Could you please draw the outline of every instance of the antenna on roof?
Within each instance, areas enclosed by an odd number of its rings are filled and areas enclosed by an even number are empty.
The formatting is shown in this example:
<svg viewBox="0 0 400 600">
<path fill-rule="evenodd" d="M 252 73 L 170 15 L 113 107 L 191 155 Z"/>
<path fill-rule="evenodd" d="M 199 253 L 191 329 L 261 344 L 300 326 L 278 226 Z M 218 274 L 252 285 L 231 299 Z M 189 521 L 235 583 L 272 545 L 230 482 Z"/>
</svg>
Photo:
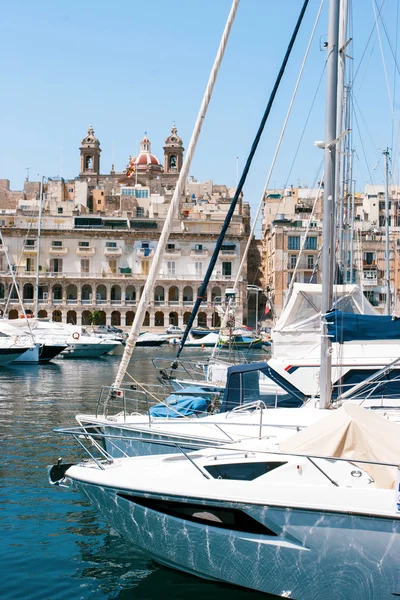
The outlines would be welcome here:
<svg viewBox="0 0 400 600">
<path fill-rule="evenodd" d="M 27 173 L 26 176 L 25 181 L 29 181 L 29 172 L 32 167 L 29 167 L 25 168 L 25 169 Z"/>
</svg>

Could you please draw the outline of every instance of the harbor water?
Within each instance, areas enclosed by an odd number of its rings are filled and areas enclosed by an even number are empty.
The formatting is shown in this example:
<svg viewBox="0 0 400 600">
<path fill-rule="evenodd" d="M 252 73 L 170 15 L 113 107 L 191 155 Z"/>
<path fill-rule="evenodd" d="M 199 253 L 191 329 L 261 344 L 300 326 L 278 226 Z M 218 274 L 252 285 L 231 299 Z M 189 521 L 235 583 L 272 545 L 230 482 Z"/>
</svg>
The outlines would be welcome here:
<svg viewBox="0 0 400 600">
<path fill-rule="evenodd" d="M 103 519 L 76 491 L 50 486 L 47 479 L 47 467 L 61 457 L 68 463 L 84 458 L 83 450 L 72 440 L 52 432 L 55 427 L 74 425 L 76 413 L 93 413 L 101 386 L 111 384 L 118 368 L 120 356 L 109 356 L 95 360 L 55 360 L 47 365 L 16 366 L 0 369 L 0 432 L 1 436 L 0 489 L 0 600 L 103 600 L 107 599 L 130 600 L 155 600 L 159 598 L 175 600 L 243 600 L 247 598 L 270 598 L 265 595 L 202 580 L 158 566 L 148 557 L 116 534 Z M 154 355 L 174 358 L 175 351 L 170 348 L 144 348 L 136 351 L 128 371 L 140 381 L 156 383 L 157 372 L 150 361 Z"/>
</svg>

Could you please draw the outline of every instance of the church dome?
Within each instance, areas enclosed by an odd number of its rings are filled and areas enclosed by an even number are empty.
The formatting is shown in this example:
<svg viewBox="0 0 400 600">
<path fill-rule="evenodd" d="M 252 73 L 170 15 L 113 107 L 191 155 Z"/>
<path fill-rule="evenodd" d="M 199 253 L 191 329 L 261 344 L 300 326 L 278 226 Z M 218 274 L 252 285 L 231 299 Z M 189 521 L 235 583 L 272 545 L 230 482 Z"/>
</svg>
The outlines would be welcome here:
<svg viewBox="0 0 400 600">
<path fill-rule="evenodd" d="M 151 143 L 146 134 L 145 135 L 141 142 L 141 150 L 138 155 L 131 159 L 130 164 L 131 165 L 137 168 L 147 169 L 149 167 L 155 167 L 162 168 L 161 163 L 155 155 L 151 153 Z"/>
</svg>

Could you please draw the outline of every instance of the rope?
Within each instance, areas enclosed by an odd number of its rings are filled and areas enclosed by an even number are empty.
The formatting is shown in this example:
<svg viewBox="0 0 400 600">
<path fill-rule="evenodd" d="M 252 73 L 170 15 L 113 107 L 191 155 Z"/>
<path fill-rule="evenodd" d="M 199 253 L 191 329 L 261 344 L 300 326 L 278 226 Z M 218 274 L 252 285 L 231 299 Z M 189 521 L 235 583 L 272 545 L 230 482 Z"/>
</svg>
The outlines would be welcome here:
<svg viewBox="0 0 400 600">
<path fill-rule="evenodd" d="M 264 200 L 267 193 L 272 174 L 281 146 L 286 129 L 292 110 L 293 106 L 298 90 L 310 49 L 323 6 L 325 0 L 322 0 L 318 12 L 306 50 L 300 70 L 291 99 L 284 122 L 273 158 L 261 197 L 258 206 L 251 230 L 248 239 L 234 283 L 234 288 L 236 290 L 247 258 L 248 253 L 261 211 L 264 205 Z M 220 331 L 210 359 L 214 358 L 217 351 L 220 339 L 220 333 L 227 324 L 232 303 L 232 298 L 230 298 L 221 323 Z"/>
<path fill-rule="evenodd" d="M 119 388 L 133 352 L 155 284 L 165 253 L 165 249 L 177 210 L 179 206 L 183 189 L 187 178 L 197 143 L 210 101 L 212 93 L 222 61 L 239 3 L 239 0 L 233 0 L 230 11 L 211 72 L 189 145 L 168 211 L 146 282 L 130 332 L 126 342 L 125 350 L 114 382 L 113 387 Z"/>
</svg>

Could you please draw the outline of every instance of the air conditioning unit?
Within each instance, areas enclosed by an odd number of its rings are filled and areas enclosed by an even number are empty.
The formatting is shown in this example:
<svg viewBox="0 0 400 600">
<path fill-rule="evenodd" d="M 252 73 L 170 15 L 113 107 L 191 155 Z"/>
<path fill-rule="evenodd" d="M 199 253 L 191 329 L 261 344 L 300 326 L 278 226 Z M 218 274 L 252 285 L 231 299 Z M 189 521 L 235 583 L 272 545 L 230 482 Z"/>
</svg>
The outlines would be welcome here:
<svg viewBox="0 0 400 600">
<path fill-rule="evenodd" d="M 43 300 L 48 300 L 48 292 L 43 292 Z"/>
</svg>

